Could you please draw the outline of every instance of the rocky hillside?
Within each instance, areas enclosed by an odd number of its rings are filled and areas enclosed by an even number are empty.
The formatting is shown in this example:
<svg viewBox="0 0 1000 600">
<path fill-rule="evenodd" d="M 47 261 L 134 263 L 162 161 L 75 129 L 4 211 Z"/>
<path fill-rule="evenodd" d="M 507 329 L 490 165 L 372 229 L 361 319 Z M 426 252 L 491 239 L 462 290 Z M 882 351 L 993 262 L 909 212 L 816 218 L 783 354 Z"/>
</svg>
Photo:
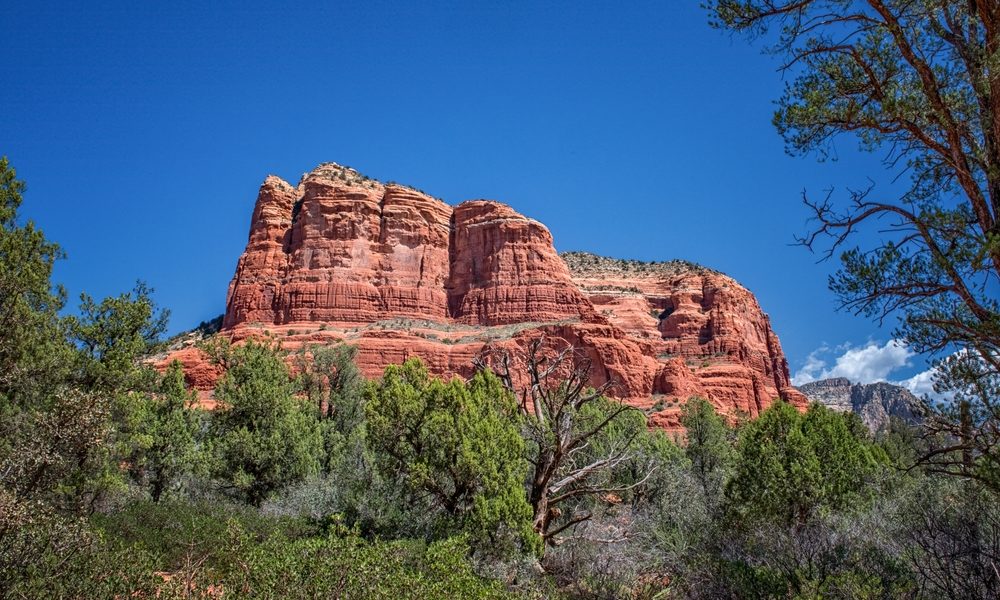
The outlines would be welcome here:
<svg viewBox="0 0 1000 600">
<path fill-rule="evenodd" d="M 367 376 L 377 376 L 385 365 L 419 355 L 436 374 L 469 376 L 474 358 L 491 355 L 491 350 L 524 348 L 531 340 L 543 337 L 550 346 L 573 343 L 593 361 L 592 384 L 613 381 L 612 394 L 648 411 L 656 424 L 674 427 L 681 404 L 694 395 L 706 397 L 724 412 L 756 415 L 779 396 L 802 406 L 806 399 L 790 386 L 787 363 L 775 333 L 753 295 L 730 277 L 683 261 L 648 263 L 610 259 L 584 253 L 557 254 L 547 227 L 495 201 L 475 200 L 452 206 L 413 188 L 374 181 L 346 167 L 329 162 L 306 174 L 296 186 L 271 175 L 261 186 L 251 220 L 248 243 L 229 288 L 222 333 L 236 340 L 267 333 L 278 337 L 286 348 L 344 342 L 359 345 L 359 364 Z M 197 348 L 189 347 L 171 356 L 185 363 L 195 385 L 206 393 L 215 382 Z"/>
<path fill-rule="evenodd" d="M 845 378 L 832 378 L 813 382 L 802 385 L 797 388 L 812 401 L 818 402 L 838 411 L 852 411 L 859 415 L 871 431 L 878 431 L 887 428 L 892 417 L 896 417 L 908 423 L 915 424 L 921 422 L 926 412 L 926 404 L 904 387 L 882 382 L 867 384 L 854 384 Z"/>
</svg>

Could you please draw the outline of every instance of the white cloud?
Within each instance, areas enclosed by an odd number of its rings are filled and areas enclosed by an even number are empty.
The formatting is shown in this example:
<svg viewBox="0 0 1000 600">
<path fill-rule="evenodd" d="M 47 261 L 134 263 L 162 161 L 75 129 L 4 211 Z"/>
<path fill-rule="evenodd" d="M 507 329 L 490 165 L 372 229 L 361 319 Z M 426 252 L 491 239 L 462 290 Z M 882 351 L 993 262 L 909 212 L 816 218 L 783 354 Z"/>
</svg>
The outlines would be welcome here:
<svg viewBox="0 0 1000 600">
<path fill-rule="evenodd" d="M 832 348 L 825 344 L 808 355 L 804 365 L 792 376 L 792 384 L 798 386 L 812 381 L 837 377 L 847 378 L 853 383 L 869 383 L 883 381 L 904 387 L 920 398 L 927 396 L 932 400 L 945 401 L 952 399 L 953 393 L 937 393 L 933 387 L 935 368 L 931 367 L 908 378 L 900 380 L 889 377 L 897 369 L 911 366 L 911 359 L 917 355 L 904 344 L 895 340 L 891 340 L 883 344 L 872 341 L 860 347 L 845 344 Z"/>
<path fill-rule="evenodd" d="M 911 360 L 915 353 L 903 344 L 895 340 L 891 340 L 882 345 L 872 341 L 861 347 L 845 345 L 836 348 L 844 351 L 835 358 L 832 367 L 822 356 L 826 354 L 830 354 L 831 350 L 825 345 L 810 354 L 802 368 L 796 372 L 792 380 L 793 385 L 800 385 L 811 381 L 836 377 L 843 377 L 855 382 L 868 383 L 878 381 L 888 381 L 891 373 L 897 369 L 910 366 Z"/>
<path fill-rule="evenodd" d="M 935 398 L 939 395 L 933 388 L 933 378 L 936 370 L 933 367 L 918 373 L 909 378 L 895 383 L 906 388 L 915 395 L 922 398 L 925 394 Z"/>
<path fill-rule="evenodd" d="M 791 380 L 793 385 L 799 385 L 822 378 L 820 376 L 827 363 L 819 356 L 828 352 L 830 348 L 824 345 L 809 354 L 806 359 L 806 362 L 800 370 L 795 373 Z"/>
<path fill-rule="evenodd" d="M 939 392 L 935 391 L 933 386 L 935 377 L 937 370 L 934 366 L 928 369 L 918 373 L 907 379 L 897 382 L 908 389 L 914 394 L 921 398 L 925 396 L 929 397 L 932 401 L 945 402 L 951 402 L 955 399 L 956 393 L 954 390 Z M 959 350 L 943 360 L 947 360 L 967 355 L 968 350 Z"/>
</svg>

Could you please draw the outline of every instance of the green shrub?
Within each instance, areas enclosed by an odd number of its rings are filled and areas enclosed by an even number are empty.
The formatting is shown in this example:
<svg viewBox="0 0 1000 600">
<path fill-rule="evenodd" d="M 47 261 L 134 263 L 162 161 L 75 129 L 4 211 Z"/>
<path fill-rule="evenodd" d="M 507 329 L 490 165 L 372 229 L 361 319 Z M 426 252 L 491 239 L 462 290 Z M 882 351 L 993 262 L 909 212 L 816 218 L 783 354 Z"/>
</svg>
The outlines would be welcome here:
<svg viewBox="0 0 1000 600">
<path fill-rule="evenodd" d="M 470 549 L 462 538 L 452 538 L 429 544 L 411 540 L 390 542 L 367 541 L 332 518 L 320 523 L 306 519 L 265 517 L 252 508 L 216 503 L 165 502 L 160 504 L 138 503 L 121 512 L 96 518 L 95 523 L 113 543 L 107 556 L 141 556 L 140 567 L 150 574 L 156 572 L 165 576 L 153 581 L 160 597 L 181 597 L 192 591 L 222 590 L 226 597 L 251 598 L 509 598 L 499 583 L 476 576 L 467 558 Z M 142 591 L 150 590 L 148 579 Z M 111 597 L 85 594 L 81 597 Z"/>
</svg>

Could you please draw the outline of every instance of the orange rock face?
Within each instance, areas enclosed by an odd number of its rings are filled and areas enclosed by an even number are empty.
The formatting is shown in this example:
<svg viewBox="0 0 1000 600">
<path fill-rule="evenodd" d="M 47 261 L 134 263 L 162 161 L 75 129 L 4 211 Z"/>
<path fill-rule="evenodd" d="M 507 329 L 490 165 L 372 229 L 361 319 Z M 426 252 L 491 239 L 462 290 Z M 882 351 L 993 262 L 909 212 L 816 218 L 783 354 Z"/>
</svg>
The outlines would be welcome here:
<svg viewBox="0 0 1000 600">
<path fill-rule="evenodd" d="M 241 257 L 228 295 L 224 329 L 245 323 L 338 322 L 367 323 L 389 315 L 433 319 L 447 318 L 448 309 L 445 288 L 448 273 L 451 206 L 402 186 L 387 186 L 362 178 L 354 172 L 325 164 L 306 176 L 296 188 L 273 176 L 262 185 L 254 212 L 247 249 Z"/>
<path fill-rule="evenodd" d="M 551 234 L 542 224 L 518 214 L 508 206 L 491 201 L 469 201 L 461 204 L 454 209 L 451 261 L 448 288 L 450 316 L 459 322 L 476 325 L 495 325 L 534 322 L 548 322 L 566 319 L 582 319 L 593 321 L 597 315 L 572 281 L 567 267 L 554 250 Z"/>
<path fill-rule="evenodd" d="M 787 361 L 768 318 L 752 294 L 730 277 L 703 267 L 680 261 L 645 263 L 604 258 L 584 253 L 568 253 L 563 257 L 571 267 L 575 281 L 601 315 L 636 339 L 649 343 L 658 365 L 651 391 L 654 402 L 668 404 L 657 418 L 673 420 L 672 413 L 679 412 L 678 405 L 691 396 L 707 398 L 721 411 L 756 416 L 779 397 L 803 408 L 808 401 L 791 386 Z"/>
<path fill-rule="evenodd" d="M 725 413 L 755 416 L 778 396 L 802 406 L 806 399 L 790 386 L 787 363 L 767 317 L 751 293 L 727 276 L 685 262 L 639 263 L 576 253 L 557 255 L 548 228 L 501 203 L 479 200 L 453 206 L 410 188 L 373 181 L 348 168 L 330 163 L 318 167 L 293 186 L 272 175 L 262 184 L 251 221 L 249 241 L 231 282 L 222 333 L 237 341 L 259 335 L 275 335 L 288 350 L 312 344 L 352 343 L 359 346 L 358 364 L 367 376 L 378 377 L 385 365 L 420 356 L 436 374 L 469 376 L 474 358 L 492 355 L 493 349 L 521 349 L 541 335 L 554 345 L 571 343 L 591 360 L 594 385 L 612 381 L 611 393 L 647 411 L 655 425 L 676 428 L 680 406 L 692 396 L 705 397 Z M 183 361 L 189 381 L 202 391 L 210 390 L 219 375 L 196 348 L 187 347 L 166 357 Z"/>
</svg>

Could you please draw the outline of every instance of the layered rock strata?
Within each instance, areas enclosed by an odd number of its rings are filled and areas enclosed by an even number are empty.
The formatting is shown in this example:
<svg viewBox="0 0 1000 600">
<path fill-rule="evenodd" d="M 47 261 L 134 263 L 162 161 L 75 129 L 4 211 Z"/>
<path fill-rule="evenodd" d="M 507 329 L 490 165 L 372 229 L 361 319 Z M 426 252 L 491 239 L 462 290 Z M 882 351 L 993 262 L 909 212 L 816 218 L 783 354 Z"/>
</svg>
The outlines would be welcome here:
<svg viewBox="0 0 1000 600">
<path fill-rule="evenodd" d="M 779 396 L 802 406 L 806 399 L 789 385 L 787 362 L 768 320 L 752 294 L 729 277 L 687 262 L 645 263 L 607 259 L 583 253 L 557 254 L 548 228 L 501 203 L 479 199 L 453 206 L 409 187 L 373 181 L 350 169 L 329 162 L 304 176 L 296 187 L 272 175 L 261 186 L 251 220 L 248 242 L 229 288 L 222 333 L 237 341 L 253 336 L 273 335 L 289 350 L 309 344 L 351 343 L 359 346 L 358 364 L 367 376 L 377 377 L 385 366 L 419 355 L 435 374 L 469 376 L 475 358 L 495 356 L 498 350 L 523 350 L 533 340 L 543 336 L 549 349 L 572 343 L 592 364 L 592 384 L 612 382 L 611 394 L 648 411 L 654 424 L 676 428 L 680 406 L 692 396 L 705 397 L 727 414 L 755 416 Z M 168 358 L 181 358 L 192 384 L 207 394 L 218 375 L 194 347 L 184 347 Z"/>
</svg>

